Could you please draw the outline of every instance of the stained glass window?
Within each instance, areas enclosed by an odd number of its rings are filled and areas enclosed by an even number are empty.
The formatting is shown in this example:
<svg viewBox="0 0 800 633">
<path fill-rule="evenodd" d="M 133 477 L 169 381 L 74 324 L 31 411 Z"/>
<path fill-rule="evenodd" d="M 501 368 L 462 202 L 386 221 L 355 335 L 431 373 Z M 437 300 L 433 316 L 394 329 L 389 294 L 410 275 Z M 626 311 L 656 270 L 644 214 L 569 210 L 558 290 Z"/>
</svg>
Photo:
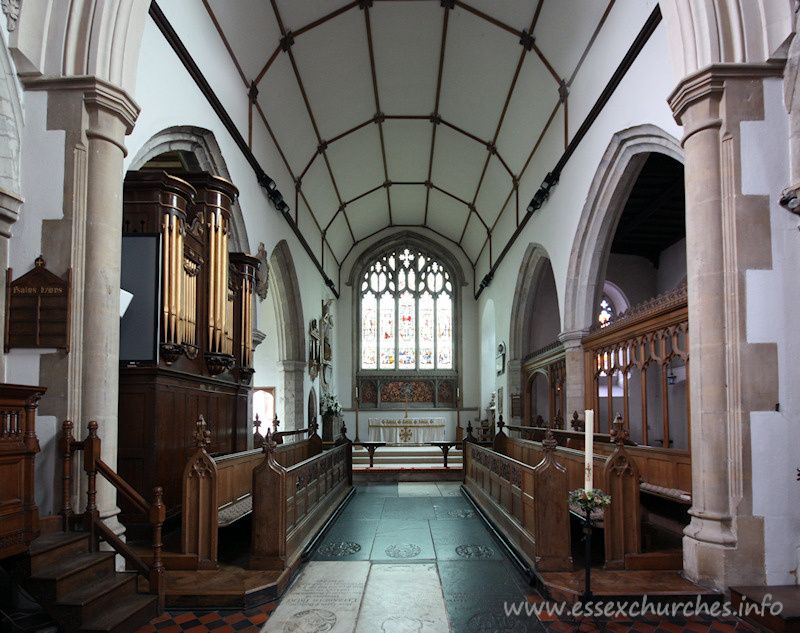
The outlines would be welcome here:
<svg viewBox="0 0 800 633">
<path fill-rule="evenodd" d="M 600 309 L 598 319 L 601 327 L 604 327 L 610 324 L 614 318 L 614 307 L 613 305 L 607 296 L 603 296 L 600 305 Z"/>
<path fill-rule="evenodd" d="M 361 280 L 361 369 L 433 370 L 454 368 L 453 313 L 453 283 L 449 272 L 436 260 L 418 249 L 408 247 L 391 251 L 384 254 L 367 267 Z"/>
</svg>

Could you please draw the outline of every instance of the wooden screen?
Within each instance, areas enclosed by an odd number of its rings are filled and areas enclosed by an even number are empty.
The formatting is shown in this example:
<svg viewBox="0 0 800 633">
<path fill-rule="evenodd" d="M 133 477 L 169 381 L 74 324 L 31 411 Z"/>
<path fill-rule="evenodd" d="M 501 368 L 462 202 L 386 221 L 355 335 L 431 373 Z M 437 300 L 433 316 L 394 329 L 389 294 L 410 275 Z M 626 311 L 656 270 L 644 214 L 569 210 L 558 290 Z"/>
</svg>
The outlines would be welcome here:
<svg viewBox="0 0 800 633">
<path fill-rule="evenodd" d="M 685 285 L 628 310 L 611 323 L 584 338 L 586 400 L 587 406 L 596 410 L 596 431 L 609 432 L 615 415 L 619 412 L 629 424 L 631 439 L 640 444 L 686 449 L 690 448 L 688 322 L 687 296 Z"/>
</svg>

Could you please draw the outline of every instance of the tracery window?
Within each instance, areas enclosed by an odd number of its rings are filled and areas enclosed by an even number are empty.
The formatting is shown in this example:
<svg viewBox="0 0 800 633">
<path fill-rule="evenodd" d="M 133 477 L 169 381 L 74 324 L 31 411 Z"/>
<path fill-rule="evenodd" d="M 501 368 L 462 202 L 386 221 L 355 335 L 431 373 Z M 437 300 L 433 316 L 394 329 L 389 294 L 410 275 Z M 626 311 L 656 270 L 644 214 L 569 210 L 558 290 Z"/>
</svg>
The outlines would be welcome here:
<svg viewBox="0 0 800 633">
<path fill-rule="evenodd" d="M 408 247 L 394 249 L 377 258 L 365 269 L 360 286 L 361 306 L 360 369 L 365 370 L 403 370 L 407 371 L 454 370 L 454 349 L 453 334 L 454 312 L 453 282 L 450 274 L 439 261 L 416 248 Z"/>
<path fill-rule="evenodd" d="M 615 315 L 614 306 L 608 296 L 604 295 L 601 300 L 599 308 L 598 321 L 601 327 L 605 327 L 613 322 Z"/>
</svg>

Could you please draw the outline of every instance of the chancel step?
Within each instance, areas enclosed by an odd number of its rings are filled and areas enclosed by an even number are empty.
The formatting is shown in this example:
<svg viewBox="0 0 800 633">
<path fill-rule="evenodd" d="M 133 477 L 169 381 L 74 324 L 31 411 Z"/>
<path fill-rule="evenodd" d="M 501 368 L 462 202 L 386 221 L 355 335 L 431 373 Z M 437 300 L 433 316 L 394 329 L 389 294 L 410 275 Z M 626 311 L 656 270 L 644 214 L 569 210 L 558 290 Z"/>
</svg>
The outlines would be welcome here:
<svg viewBox="0 0 800 633">
<path fill-rule="evenodd" d="M 443 467 L 443 457 L 442 452 L 439 448 L 430 446 L 387 446 L 378 447 L 374 454 L 373 463 L 373 468 L 412 468 L 417 467 L 428 468 Z M 365 448 L 354 445 L 353 450 L 353 468 L 364 468 L 369 467 L 369 454 Z M 448 468 L 462 468 L 462 449 L 454 448 L 449 450 L 447 457 Z"/>
</svg>

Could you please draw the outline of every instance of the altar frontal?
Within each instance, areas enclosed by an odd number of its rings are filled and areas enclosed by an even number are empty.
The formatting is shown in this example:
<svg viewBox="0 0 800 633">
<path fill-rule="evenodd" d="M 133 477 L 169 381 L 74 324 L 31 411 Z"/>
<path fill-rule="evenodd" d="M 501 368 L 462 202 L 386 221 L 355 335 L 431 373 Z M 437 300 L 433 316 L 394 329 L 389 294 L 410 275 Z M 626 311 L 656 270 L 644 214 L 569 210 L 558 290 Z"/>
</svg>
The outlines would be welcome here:
<svg viewBox="0 0 800 633">
<path fill-rule="evenodd" d="M 445 418 L 411 418 L 389 419 L 369 418 L 369 441 L 379 441 L 397 445 L 405 445 L 424 444 L 435 441 L 443 441 L 445 434 Z"/>
</svg>

